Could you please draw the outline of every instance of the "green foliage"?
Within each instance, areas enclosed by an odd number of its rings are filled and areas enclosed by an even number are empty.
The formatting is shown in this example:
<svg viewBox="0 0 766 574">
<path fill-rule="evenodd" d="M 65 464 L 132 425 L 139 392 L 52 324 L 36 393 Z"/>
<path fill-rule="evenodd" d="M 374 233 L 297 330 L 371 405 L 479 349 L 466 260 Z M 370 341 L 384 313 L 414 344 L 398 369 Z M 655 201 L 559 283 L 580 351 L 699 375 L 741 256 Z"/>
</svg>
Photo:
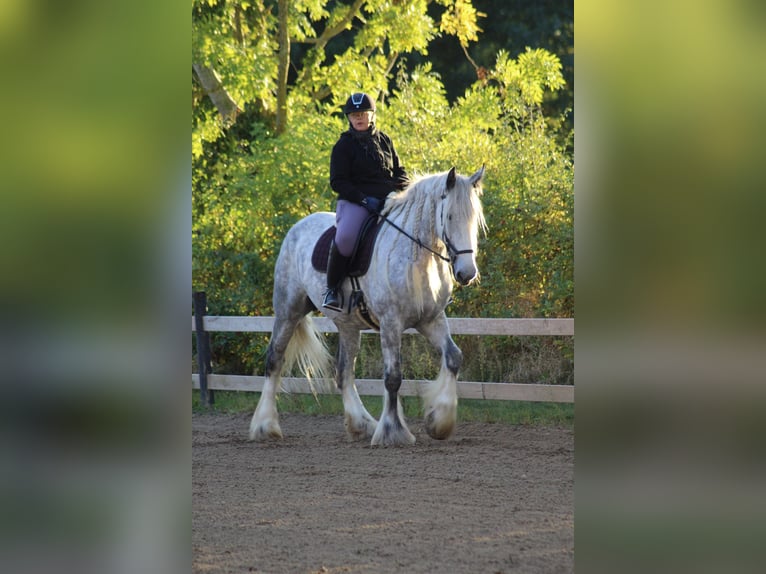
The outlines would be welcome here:
<svg viewBox="0 0 766 574">
<path fill-rule="evenodd" d="M 276 19 L 264 2 L 226 2 L 222 0 L 193 0 L 192 5 L 193 24 L 192 29 L 192 61 L 214 67 L 227 91 L 237 102 L 263 101 L 268 106 L 275 106 L 273 93 L 276 75 Z"/>
<path fill-rule="evenodd" d="M 545 98 L 564 87 L 560 59 L 545 50 L 531 47 L 514 59 L 504 52 L 498 53 L 495 66 L 450 105 L 442 80 L 427 62 L 407 72 L 405 54 L 424 53 L 439 29 L 473 42 L 479 12 L 469 10 L 471 2 L 441 1 L 446 8 L 440 24 L 426 13 L 427 2 L 367 2 L 357 18 L 347 19 L 349 5 L 309 0 L 292 4 L 290 32 L 294 42 L 316 39 L 300 60 L 291 62 L 295 73 L 287 94 L 288 127 L 281 135 L 274 134 L 276 18 L 269 3 L 194 2 L 193 56 L 213 67 L 242 111 L 234 125 L 224 126 L 209 98 L 194 83 L 192 129 L 193 181 L 193 288 L 207 291 L 211 315 L 271 315 L 273 266 L 283 237 L 296 220 L 312 212 L 332 209 L 334 196 L 328 184 L 330 149 L 347 124 L 338 109 L 350 92 L 362 89 L 377 95 L 379 127 L 391 136 L 406 168 L 412 173 L 430 173 L 454 167 L 467 175 L 486 164 L 483 201 L 489 232 L 480 242 L 480 284 L 456 290 L 450 316 L 499 317 L 569 317 L 574 315 L 573 262 L 573 162 L 566 148 L 573 136 L 557 131 L 562 122 L 543 114 Z M 467 357 L 482 357 L 477 368 L 466 362 L 466 372 L 475 380 L 523 380 L 567 382 L 573 350 L 571 339 L 537 339 L 536 343 L 514 340 L 465 338 L 460 344 Z M 212 339 L 217 372 L 251 373 L 260 369 L 267 337 L 218 333 Z M 364 348 L 359 363 L 360 375 L 375 371 L 380 356 Z M 333 43 L 320 41 L 324 31 L 339 24 Z M 526 373 L 513 372 L 509 359 L 529 366 Z M 529 357 L 548 357 L 548 366 L 534 366 Z M 426 360 L 419 368 L 426 379 L 433 364 Z"/>
<path fill-rule="evenodd" d="M 564 87 L 565 83 L 561 74 L 561 64 L 556 56 L 544 50 L 528 48 L 513 61 L 504 50 L 499 53 L 493 75 L 503 87 L 503 100 L 510 100 L 511 104 L 505 103 L 509 110 L 516 115 L 524 115 L 518 111 L 522 106 L 541 105 L 545 89 L 556 90 Z"/>
<path fill-rule="evenodd" d="M 442 19 L 440 26 L 440 30 L 457 37 L 462 47 L 467 47 L 470 42 L 478 40 L 478 33 L 482 31 L 477 24 L 478 17 L 486 17 L 486 14 L 476 11 L 471 2 L 463 0 L 455 0 L 455 3 L 445 3 L 448 8 Z"/>
</svg>

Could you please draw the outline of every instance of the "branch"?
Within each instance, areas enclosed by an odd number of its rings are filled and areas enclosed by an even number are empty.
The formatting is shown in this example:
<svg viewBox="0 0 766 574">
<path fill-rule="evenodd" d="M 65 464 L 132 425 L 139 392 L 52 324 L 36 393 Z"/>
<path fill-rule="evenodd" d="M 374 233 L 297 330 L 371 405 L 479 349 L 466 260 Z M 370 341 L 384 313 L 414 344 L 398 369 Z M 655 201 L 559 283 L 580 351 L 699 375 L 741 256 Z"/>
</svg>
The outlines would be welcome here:
<svg viewBox="0 0 766 574">
<path fill-rule="evenodd" d="M 460 44 L 463 50 L 466 57 L 471 64 L 474 68 L 478 79 L 482 82 L 483 86 L 487 82 L 488 74 L 487 70 L 485 67 L 477 65 L 475 61 L 471 58 L 468 52 L 467 47 Z"/>
<path fill-rule="evenodd" d="M 399 52 L 397 51 L 393 51 L 389 56 L 388 64 L 387 67 L 386 71 L 386 75 L 390 74 L 396 62 L 399 57 Z"/>
<path fill-rule="evenodd" d="M 241 25 L 242 15 L 242 10 L 241 5 L 237 4 L 234 9 L 234 35 L 240 47 L 244 45 Z"/>
<path fill-rule="evenodd" d="M 466 46 L 464 46 L 461 42 L 461 47 L 466 57 L 471 64 L 477 72 L 477 75 L 479 71 L 479 67 L 469 54 Z"/>
<path fill-rule="evenodd" d="M 354 18 L 360 11 L 366 0 L 356 0 L 350 7 L 345 17 L 337 22 L 334 26 L 326 28 L 315 43 L 323 47 L 328 43 L 330 39 L 344 31 L 348 25 L 352 22 Z"/>
<path fill-rule="evenodd" d="M 193 69 L 203 89 L 210 99 L 221 116 L 225 124 L 233 123 L 241 110 L 225 89 L 217 73 L 211 68 L 199 63 L 192 63 Z"/>
<path fill-rule="evenodd" d="M 325 28 L 321 35 L 315 41 L 306 43 L 313 43 L 315 52 L 323 50 L 330 40 L 345 30 L 347 27 L 359 13 L 366 0 L 356 0 L 348 9 L 346 15 L 333 26 Z M 313 67 L 304 67 L 295 84 L 302 84 L 311 80 L 314 71 Z"/>
</svg>

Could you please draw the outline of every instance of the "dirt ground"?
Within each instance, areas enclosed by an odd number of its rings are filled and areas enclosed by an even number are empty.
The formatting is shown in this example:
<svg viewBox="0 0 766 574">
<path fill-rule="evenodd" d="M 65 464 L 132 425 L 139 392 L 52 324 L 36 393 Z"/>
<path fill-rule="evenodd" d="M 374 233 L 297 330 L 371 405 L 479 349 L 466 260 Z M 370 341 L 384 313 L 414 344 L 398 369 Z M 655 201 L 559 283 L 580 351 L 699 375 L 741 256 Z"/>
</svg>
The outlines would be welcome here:
<svg viewBox="0 0 766 574">
<path fill-rule="evenodd" d="M 426 435 L 419 420 L 407 420 L 418 442 L 412 447 L 374 447 L 345 439 L 342 416 L 280 415 L 284 441 L 264 444 L 247 441 L 250 414 L 194 413 L 192 419 L 192 457 L 193 508 L 192 529 L 193 572 L 200 573 L 430 573 L 451 574 L 563 573 L 574 572 L 573 490 L 574 432 L 567 428 L 460 422 L 452 439 L 437 442 Z"/>
</svg>

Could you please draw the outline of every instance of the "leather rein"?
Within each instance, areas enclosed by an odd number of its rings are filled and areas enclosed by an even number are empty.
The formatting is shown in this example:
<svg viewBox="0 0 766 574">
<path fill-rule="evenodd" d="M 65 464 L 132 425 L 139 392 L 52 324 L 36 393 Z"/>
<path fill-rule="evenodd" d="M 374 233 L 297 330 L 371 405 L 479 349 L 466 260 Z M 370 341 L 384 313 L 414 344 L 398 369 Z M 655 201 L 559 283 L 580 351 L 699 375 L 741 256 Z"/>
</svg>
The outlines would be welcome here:
<svg viewBox="0 0 766 574">
<path fill-rule="evenodd" d="M 414 237 L 409 233 L 388 219 L 385 215 L 378 214 L 383 220 L 410 239 L 420 247 L 427 250 L 441 259 L 454 265 L 459 255 L 473 253 L 473 249 L 468 249 L 458 250 L 454 245 L 447 234 L 444 225 L 444 208 L 442 203 L 441 215 L 441 220 L 443 232 L 441 238 L 447 248 L 448 256 L 445 256 L 425 244 L 418 238 Z M 442 202 L 446 198 L 446 193 L 443 193 L 441 197 Z"/>
</svg>

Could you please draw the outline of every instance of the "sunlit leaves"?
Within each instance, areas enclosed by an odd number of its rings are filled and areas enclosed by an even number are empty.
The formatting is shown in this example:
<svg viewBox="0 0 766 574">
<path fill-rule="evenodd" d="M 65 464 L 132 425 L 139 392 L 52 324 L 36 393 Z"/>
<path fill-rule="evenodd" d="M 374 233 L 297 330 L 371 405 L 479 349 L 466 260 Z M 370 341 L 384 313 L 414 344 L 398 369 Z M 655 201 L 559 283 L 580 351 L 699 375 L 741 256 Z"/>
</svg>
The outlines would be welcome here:
<svg viewBox="0 0 766 574">
<path fill-rule="evenodd" d="M 457 37 L 460 43 L 464 48 L 468 46 L 469 42 L 474 42 L 478 40 L 478 33 L 482 31 L 477 24 L 478 17 L 487 17 L 485 13 L 479 12 L 474 8 L 470 1 L 464 0 L 454 0 L 454 3 L 449 3 L 447 11 L 443 14 L 440 26 L 440 30 Z"/>
<path fill-rule="evenodd" d="M 538 105 L 542 104 L 544 92 L 548 90 L 557 91 L 565 86 L 560 60 L 553 54 L 542 49 L 532 49 L 528 48 L 515 60 L 510 59 L 507 53 L 502 50 L 498 55 L 495 70 L 491 77 L 499 82 L 502 88 L 502 93 L 510 108 L 514 110 L 521 105 Z"/>
<path fill-rule="evenodd" d="M 324 67 L 315 73 L 314 82 L 317 88 L 327 85 L 331 87 L 333 98 L 339 108 L 351 92 L 363 90 L 375 93 L 375 87 L 385 85 L 385 79 L 386 73 L 385 68 L 378 65 L 378 60 L 361 58 L 358 52 L 351 49 L 336 57 L 332 66 Z"/>
<path fill-rule="evenodd" d="M 317 32 L 314 27 L 314 23 L 328 17 L 329 13 L 325 8 L 326 0 L 301 0 L 299 1 L 290 2 L 290 34 L 293 39 L 297 41 L 302 41 L 308 38 L 313 38 L 317 36 Z"/>
<path fill-rule="evenodd" d="M 391 53 L 419 52 L 426 53 L 428 44 L 436 34 L 436 25 L 427 13 L 427 3 L 423 0 L 397 3 L 387 2 L 380 2 L 376 8 L 367 2 L 366 9 L 372 13 L 366 20 L 366 24 L 356 37 L 356 48 L 362 50 L 367 47 L 375 47 L 383 50 L 386 43 Z"/>
<path fill-rule="evenodd" d="M 217 112 L 210 110 L 204 110 L 192 130 L 192 157 L 197 158 L 203 154 L 203 143 L 206 141 L 211 142 L 216 140 L 222 133 L 221 123 Z"/>
<path fill-rule="evenodd" d="M 416 69 L 410 77 L 400 75 L 397 88 L 393 93 L 393 98 L 379 116 L 382 129 L 396 136 L 396 145 L 410 169 L 421 171 L 436 171 L 444 169 L 445 159 L 439 151 L 439 142 L 444 141 L 448 127 L 445 121 L 449 113 L 449 106 L 443 86 L 439 79 L 432 73 L 430 63 Z"/>
</svg>

